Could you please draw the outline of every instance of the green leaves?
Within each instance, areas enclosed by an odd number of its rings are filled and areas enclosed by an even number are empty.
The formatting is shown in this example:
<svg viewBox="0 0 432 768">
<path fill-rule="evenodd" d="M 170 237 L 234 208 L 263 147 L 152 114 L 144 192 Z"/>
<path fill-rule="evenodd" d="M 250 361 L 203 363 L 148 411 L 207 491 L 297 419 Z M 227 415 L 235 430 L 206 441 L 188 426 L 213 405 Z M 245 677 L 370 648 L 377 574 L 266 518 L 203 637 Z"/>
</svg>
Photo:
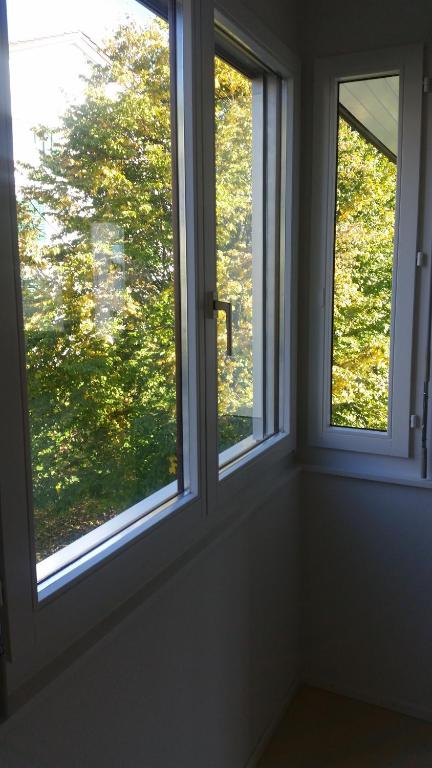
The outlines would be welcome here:
<svg viewBox="0 0 432 768">
<path fill-rule="evenodd" d="M 39 126 L 39 135 L 53 135 L 52 149 L 41 152 L 36 166 L 21 168 L 26 181 L 19 194 L 18 211 L 33 465 L 33 487 L 37 558 L 43 558 L 175 479 L 177 470 L 177 428 L 175 323 L 171 156 L 170 73 L 167 23 L 156 19 L 144 30 L 133 24 L 121 26 L 105 44 L 105 63 L 92 64 L 81 103 L 69 105 L 56 125 Z M 252 134 L 251 81 L 219 60 L 216 66 L 216 117 L 218 279 L 221 292 L 233 301 L 237 346 L 235 359 L 219 361 L 220 449 L 251 433 L 251 417 L 242 413 L 252 404 L 251 140 Z M 224 347 L 226 331 L 219 326 L 220 347 Z"/>
<path fill-rule="evenodd" d="M 219 295 L 230 302 L 233 308 L 234 356 L 228 359 L 224 353 L 226 342 L 225 319 L 219 315 L 217 328 L 218 340 L 218 375 L 219 451 L 233 445 L 244 437 L 250 435 L 252 419 L 240 414 L 252 412 L 253 394 L 252 313 L 252 85 L 251 80 L 217 57 L 215 61 L 216 173 L 216 232 L 217 254 L 217 282 Z"/>
<path fill-rule="evenodd" d="M 397 174 L 397 166 L 340 118 L 338 138 L 337 212 L 336 223 L 334 281 L 332 388 L 332 421 L 333 425 L 382 430 L 387 430 L 393 257 Z"/>
<path fill-rule="evenodd" d="M 38 559 L 42 558 L 170 482 L 175 478 L 176 433 L 175 336 L 173 235 L 171 213 L 171 142 L 168 35 L 166 22 L 155 21 L 144 31 L 133 25 L 121 27 L 106 45 L 107 64 L 92 66 L 82 103 L 69 107 L 57 126 L 41 127 L 38 132 L 55 134 L 54 151 L 41 153 L 38 165 L 24 169 L 27 179 L 18 203 L 19 230 L 25 315 L 28 386 L 32 440 L 34 508 Z"/>
</svg>

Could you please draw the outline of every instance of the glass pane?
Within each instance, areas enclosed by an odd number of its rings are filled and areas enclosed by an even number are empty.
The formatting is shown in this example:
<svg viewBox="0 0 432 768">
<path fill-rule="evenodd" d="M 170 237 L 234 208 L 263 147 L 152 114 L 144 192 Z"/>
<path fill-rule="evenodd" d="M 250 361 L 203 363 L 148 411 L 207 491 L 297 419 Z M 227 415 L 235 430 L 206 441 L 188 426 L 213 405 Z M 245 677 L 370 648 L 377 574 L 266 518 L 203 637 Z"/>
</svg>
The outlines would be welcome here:
<svg viewBox="0 0 432 768">
<path fill-rule="evenodd" d="M 169 24 L 135 0 L 75 0 L 72 4 L 52 0 L 8 0 L 14 156 L 31 436 L 34 511 L 37 560 L 44 558 L 165 486 L 177 490 L 176 366 L 170 103 Z"/>
<path fill-rule="evenodd" d="M 389 387 L 391 359 L 392 293 L 397 187 L 397 169 L 399 110 L 399 77 L 392 76 L 344 83 L 339 86 L 338 151 L 335 230 L 331 423 L 336 426 L 386 431 L 389 424 Z"/>
<path fill-rule="evenodd" d="M 256 247 L 253 228 L 257 217 L 253 214 L 255 207 L 260 205 L 258 175 L 253 166 L 253 143 L 259 140 L 255 119 L 257 101 L 262 101 L 255 82 L 221 59 L 216 58 L 215 65 L 216 183 L 216 204 L 217 290 L 219 300 L 229 302 L 232 307 L 232 356 L 227 356 L 227 331 L 224 313 L 218 312 L 217 338 L 218 344 L 218 443 L 221 464 L 226 463 L 262 438 L 262 304 L 263 282 L 261 249 Z M 259 155 L 262 164 L 262 144 Z"/>
</svg>

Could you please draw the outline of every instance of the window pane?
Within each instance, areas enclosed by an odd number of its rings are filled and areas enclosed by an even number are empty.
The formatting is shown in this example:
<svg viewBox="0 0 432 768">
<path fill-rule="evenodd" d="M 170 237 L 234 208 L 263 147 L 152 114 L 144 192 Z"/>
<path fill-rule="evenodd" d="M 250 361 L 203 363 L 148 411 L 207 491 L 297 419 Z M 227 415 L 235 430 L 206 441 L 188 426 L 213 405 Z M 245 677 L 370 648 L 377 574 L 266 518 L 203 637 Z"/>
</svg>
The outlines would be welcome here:
<svg viewBox="0 0 432 768">
<path fill-rule="evenodd" d="M 65 5 L 54 0 L 8 0 L 14 156 L 31 439 L 34 513 L 37 560 L 44 558 L 167 485 L 175 495 L 182 472 L 177 457 L 176 359 L 171 151 L 169 24 L 135 0 L 79 0 Z"/>
<path fill-rule="evenodd" d="M 224 313 L 219 312 L 217 329 L 218 347 L 218 441 L 221 464 L 225 463 L 254 444 L 262 437 L 263 422 L 262 405 L 263 347 L 262 340 L 262 300 L 263 292 L 262 251 L 258 244 L 259 236 L 253 237 L 260 205 L 260 175 L 253 166 L 254 142 L 257 142 L 256 164 L 263 163 L 263 144 L 259 148 L 258 122 L 255 118 L 262 100 L 262 92 L 258 93 L 259 85 L 221 59 L 215 58 L 215 102 L 216 146 L 217 290 L 219 299 L 230 303 L 232 308 L 232 356 L 227 356 L 227 331 Z"/>
<path fill-rule="evenodd" d="M 338 151 L 335 228 L 331 423 L 336 426 L 386 431 L 389 425 L 389 387 L 391 363 L 392 290 L 396 212 L 399 105 L 399 77 L 393 76 L 343 83 L 339 87 Z"/>
</svg>

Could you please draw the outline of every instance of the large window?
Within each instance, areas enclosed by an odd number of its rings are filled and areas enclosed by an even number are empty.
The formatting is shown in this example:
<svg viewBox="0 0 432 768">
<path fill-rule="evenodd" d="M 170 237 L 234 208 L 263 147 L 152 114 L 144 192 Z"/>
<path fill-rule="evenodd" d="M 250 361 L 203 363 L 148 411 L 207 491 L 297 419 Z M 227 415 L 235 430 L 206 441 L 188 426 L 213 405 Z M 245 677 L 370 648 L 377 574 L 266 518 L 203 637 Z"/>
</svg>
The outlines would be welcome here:
<svg viewBox="0 0 432 768">
<path fill-rule="evenodd" d="M 278 430 L 277 404 L 279 400 L 279 341 L 280 305 L 278 299 L 280 269 L 279 265 L 281 185 L 280 162 L 281 82 L 277 77 L 254 62 L 243 61 L 230 51 L 227 60 L 218 55 L 215 60 L 216 233 L 218 318 L 217 337 L 218 365 L 218 445 L 220 467 L 225 466 Z"/>
<path fill-rule="evenodd" d="M 173 197 L 176 182 L 172 172 L 173 129 L 169 23 L 136 0 L 122 0 L 63 3 L 44 0 L 35 4 L 22 0 L 8 2 L 13 141 L 30 437 L 35 541 L 39 575 L 43 578 L 115 530 L 111 524 L 89 538 L 85 536 L 118 515 L 120 528 L 184 489 L 182 435 L 178 270 Z M 53 554 L 67 547 L 61 556 Z"/>
<path fill-rule="evenodd" d="M 291 270 L 294 235 L 294 83 L 298 63 L 285 47 L 263 32 L 262 48 L 247 30 L 255 21 L 246 11 L 238 28 L 210 4 L 193 0 L 78 0 L 69 4 L 55 0 L 0 0 L 0 48 L 10 56 L 0 56 L 0 157 L 3 163 L 0 190 L 0 348 L 3 362 L 0 404 L 0 593 L 0 637 L 8 656 L 8 696 L 78 640 L 132 602 L 243 506 L 246 487 L 254 504 L 260 503 L 288 464 L 295 440 L 291 427 L 293 286 Z"/>
</svg>

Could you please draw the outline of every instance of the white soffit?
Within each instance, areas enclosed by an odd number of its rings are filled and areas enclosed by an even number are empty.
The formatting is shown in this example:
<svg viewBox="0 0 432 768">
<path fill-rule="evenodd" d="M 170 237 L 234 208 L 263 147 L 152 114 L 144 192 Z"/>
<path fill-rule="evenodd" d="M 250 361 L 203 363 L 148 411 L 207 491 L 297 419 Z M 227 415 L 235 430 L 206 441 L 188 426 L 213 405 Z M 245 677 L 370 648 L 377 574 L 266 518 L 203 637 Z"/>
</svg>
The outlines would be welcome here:
<svg viewBox="0 0 432 768">
<path fill-rule="evenodd" d="M 339 89 L 339 102 L 366 130 L 373 137 L 393 154 L 397 157 L 398 149 L 398 124 L 399 102 L 399 76 L 388 76 L 341 83 Z"/>
</svg>

